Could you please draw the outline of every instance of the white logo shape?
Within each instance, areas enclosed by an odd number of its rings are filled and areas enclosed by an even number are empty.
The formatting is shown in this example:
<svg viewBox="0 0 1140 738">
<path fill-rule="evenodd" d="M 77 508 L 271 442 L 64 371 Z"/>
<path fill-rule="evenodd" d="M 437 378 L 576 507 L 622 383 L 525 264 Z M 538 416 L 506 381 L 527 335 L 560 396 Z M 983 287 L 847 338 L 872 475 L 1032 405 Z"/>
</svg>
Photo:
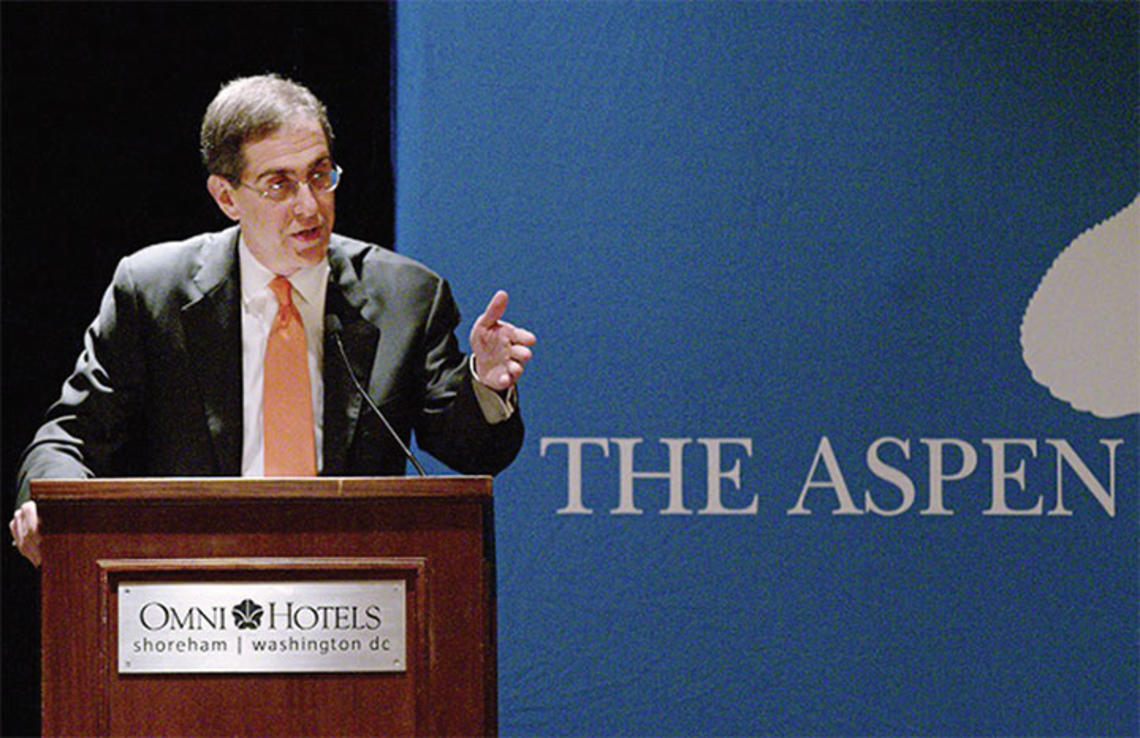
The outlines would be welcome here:
<svg viewBox="0 0 1140 738">
<path fill-rule="evenodd" d="M 1029 302 L 1020 328 L 1023 357 L 1035 380 L 1072 407 L 1107 419 L 1140 412 L 1140 196 L 1119 213 L 1081 234 L 1056 258 Z"/>
</svg>

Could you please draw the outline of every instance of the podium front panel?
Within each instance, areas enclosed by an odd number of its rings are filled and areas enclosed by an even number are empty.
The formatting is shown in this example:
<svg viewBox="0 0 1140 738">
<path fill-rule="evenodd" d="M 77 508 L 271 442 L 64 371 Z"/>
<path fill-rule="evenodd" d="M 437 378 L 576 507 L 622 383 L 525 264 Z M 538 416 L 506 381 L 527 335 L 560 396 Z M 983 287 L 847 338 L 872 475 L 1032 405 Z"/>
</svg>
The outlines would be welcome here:
<svg viewBox="0 0 1140 738">
<path fill-rule="evenodd" d="M 42 582 L 44 734 L 153 735 L 157 734 L 304 735 L 476 735 L 496 732 L 493 539 L 490 481 L 485 478 L 373 480 L 104 480 L 80 483 L 40 482 L 34 488 L 44 533 Z M 379 582 L 403 582 L 406 666 L 390 671 L 331 671 L 132 673 L 120 667 L 119 598 L 132 585 L 179 585 L 172 589 L 194 591 L 194 586 L 256 584 L 253 593 L 270 584 Z M 137 647 L 197 649 L 206 661 L 212 648 L 225 648 L 222 639 L 194 639 L 194 633 L 221 628 L 232 645 L 240 621 L 244 648 L 273 643 L 282 648 L 336 647 L 338 642 L 269 640 L 269 625 L 282 626 L 290 605 L 240 597 L 231 606 L 167 607 L 156 600 L 146 613 L 146 627 L 166 633 Z M 369 613 L 309 605 L 298 628 L 315 628 L 320 617 L 360 626 Z M 367 641 L 341 642 L 342 647 L 367 647 Z"/>
</svg>

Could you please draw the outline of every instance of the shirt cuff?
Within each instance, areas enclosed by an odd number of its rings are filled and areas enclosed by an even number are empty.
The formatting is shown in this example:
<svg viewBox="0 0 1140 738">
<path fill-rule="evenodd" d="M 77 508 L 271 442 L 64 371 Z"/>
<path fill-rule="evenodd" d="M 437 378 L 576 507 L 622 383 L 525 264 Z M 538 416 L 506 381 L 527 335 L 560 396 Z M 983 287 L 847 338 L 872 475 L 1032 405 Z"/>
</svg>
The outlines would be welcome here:
<svg viewBox="0 0 1140 738">
<path fill-rule="evenodd" d="M 482 383 L 475 371 L 474 355 L 469 357 L 469 365 L 475 397 L 486 421 L 490 424 L 497 424 L 505 421 L 512 417 L 517 408 L 517 388 L 513 385 L 504 393 L 500 393 Z"/>
</svg>

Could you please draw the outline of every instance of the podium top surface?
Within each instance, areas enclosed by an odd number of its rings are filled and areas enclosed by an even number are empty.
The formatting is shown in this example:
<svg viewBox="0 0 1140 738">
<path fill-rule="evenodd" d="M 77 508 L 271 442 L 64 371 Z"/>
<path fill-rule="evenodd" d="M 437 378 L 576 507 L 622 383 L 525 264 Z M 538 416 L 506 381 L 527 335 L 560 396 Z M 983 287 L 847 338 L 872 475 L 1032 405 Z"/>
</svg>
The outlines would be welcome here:
<svg viewBox="0 0 1140 738">
<path fill-rule="evenodd" d="M 199 478 L 43 479 L 31 480 L 31 497 L 39 504 L 83 502 L 130 502 L 134 504 L 182 502 L 226 502 L 284 500 L 313 500 L 407 498 L 469 499 L 473 501 L 488 501 L 492 494 L 492 479 L 488 476 L 434 476 L 430 477 L 326 477 L 304 478 L 233 478 L 219 477 Z"/>
</svg>

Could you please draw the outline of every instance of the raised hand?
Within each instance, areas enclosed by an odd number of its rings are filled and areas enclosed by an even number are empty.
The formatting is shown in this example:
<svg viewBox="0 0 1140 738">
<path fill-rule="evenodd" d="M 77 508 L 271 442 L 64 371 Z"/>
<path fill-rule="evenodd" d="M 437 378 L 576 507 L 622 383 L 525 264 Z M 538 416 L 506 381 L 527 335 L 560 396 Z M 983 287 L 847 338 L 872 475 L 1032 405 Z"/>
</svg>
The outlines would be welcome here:
<svg viewBox="0 0 1140 738">
<path fill-rule="evenodd" d="M 517 382 L 532 354 L 530 347 L 536 344 L 535 334 L 501 320 L 508 303 L 508 294 L 501 290 L 495 293 L 484 312 L 476 320 L 470 333 L 470 345 L 475 358 L 475 372 L 481 382 L 491 388 L 501 392 L 507 390 Z"/>
</svg>

